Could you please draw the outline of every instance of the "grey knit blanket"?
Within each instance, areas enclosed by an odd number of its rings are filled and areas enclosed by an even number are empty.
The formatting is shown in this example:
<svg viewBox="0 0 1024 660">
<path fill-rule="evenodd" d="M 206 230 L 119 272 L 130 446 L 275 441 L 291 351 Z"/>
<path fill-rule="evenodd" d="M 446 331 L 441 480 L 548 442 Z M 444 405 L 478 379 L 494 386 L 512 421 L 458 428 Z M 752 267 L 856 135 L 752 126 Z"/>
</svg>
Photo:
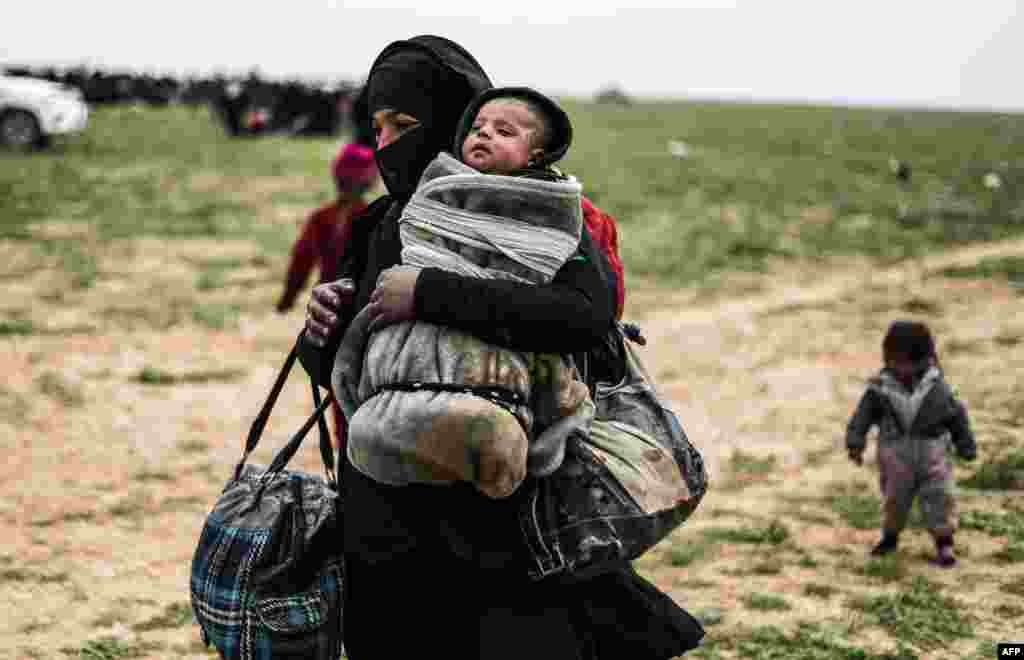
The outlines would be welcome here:
<svg viewBox="0 0 1024 660">
<path fill-rule="evenodd" d="M 571 361 L 560 355 L 516 351 L 491 344 L 453 328 L 419 321 L 400 322 L 368 334 L 369 319 L 365 309 L 350 324 L 337 355 L 332 376 L 332 387 L 349 421 L 347 446 L 348 458 L 355 467 L 375 480 L 389 484 L 473 482 L 482 493 L 501 498 L 513 493 L 528 473 L 540 476 L 552 473 L 563 461 L 566 439 L 573 431 L 587 431 L 594 414 L 593 404 Z M 400 222 L 403 268 L 438 267 L 469 276 L 546 283 L 577 249 L 582 223 L 578 182 L 554 182 L 480 174 L 444 153 L 429 165 Z M 412 382 L 499 386 L 520 394 L 522 402 L 515 405 L 498 403 L 472 393 L 437 391 L 426 387 L 413 391 L 386 389 L 389 385 Z"/>
</svg>

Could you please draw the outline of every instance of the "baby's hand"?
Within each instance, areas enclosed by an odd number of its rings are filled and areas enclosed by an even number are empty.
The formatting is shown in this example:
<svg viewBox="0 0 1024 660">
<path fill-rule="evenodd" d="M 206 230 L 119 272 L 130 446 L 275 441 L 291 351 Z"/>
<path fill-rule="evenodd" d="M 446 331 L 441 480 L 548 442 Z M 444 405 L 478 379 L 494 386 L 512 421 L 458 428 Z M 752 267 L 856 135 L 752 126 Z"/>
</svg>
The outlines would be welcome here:
<svg viewBox="0 0 1024 660">
<path fill-rule="evenodd" d="M 383 271 L 378 278 L 376 286 L 370 297 L 369 308 L 372 320 L 368 329 L 372 333 L 387 324 L 413 319 L 415 315 L 415 287 L 421 270 L 410 266 L 394 266 Z"/>
</svg>

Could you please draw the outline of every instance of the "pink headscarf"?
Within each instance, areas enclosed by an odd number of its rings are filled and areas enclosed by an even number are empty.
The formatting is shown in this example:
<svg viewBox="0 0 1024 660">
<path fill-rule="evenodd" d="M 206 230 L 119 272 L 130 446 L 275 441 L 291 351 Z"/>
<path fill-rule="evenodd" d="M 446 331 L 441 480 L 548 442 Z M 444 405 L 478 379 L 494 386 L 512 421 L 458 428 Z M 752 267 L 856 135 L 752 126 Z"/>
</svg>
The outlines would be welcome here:
<svg viewBox="0 0 1024 660">
<path fill-rule="evenodd" d="M 331 165 L 331 171 L 339 191 L 363 192 L 371 186 L 378 175 L 373 150 L 367 146 L 351 143 L 342 146 Z"/>
</svg>

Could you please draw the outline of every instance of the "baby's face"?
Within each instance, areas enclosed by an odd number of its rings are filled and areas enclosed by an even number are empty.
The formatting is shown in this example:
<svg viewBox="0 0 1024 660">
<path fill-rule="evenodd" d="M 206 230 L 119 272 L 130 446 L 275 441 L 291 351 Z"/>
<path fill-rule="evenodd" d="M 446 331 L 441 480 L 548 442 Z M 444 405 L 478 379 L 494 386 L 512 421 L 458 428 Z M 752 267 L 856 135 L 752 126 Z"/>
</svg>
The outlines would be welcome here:
<svg viewBox="0 0 1024 660">
<path fill-rule="evenodd" d="M 484 173 L 497 174 L 506 174 L 525 168 L 532 157 L 542 153 L 541 149 L 531 147 L 539 126 L 539 121 L 526 105 L 513 99 L 495 99 L 481 107 L 462 146 L 462 160 L 468 165 Z"/>
</svg>

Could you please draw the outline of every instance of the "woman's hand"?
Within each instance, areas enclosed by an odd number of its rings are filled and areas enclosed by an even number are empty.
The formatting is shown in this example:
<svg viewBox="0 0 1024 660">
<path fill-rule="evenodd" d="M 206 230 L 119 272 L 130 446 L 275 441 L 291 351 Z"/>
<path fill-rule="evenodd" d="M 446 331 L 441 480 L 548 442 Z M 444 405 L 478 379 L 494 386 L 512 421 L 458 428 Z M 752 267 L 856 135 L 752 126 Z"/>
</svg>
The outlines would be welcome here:
<svg viewBox="0 0 1024 660">
<path fill-rule="evenodd" d="M 375 290 L 371 293 L 369 306 L 371 321 L 368 331 L 372 332 L 388 324 L 413 319 L 415 314 L 415 286 L 421 269 L 409 266 L 396 266 L 383 271 L 378 278 Z"/>
<path fill-rule="evenodd" d="M 319 347 L 325 346 L 330 335 L 337 329 L 339 320 L 339 313 L 342 307 L 352 303 L 356 288 L 354 282 L 350 279 L 344 278 L 314 287 L 308 304 L 305 328 L 305 333 L 310 342 Z"/>
</svg>

